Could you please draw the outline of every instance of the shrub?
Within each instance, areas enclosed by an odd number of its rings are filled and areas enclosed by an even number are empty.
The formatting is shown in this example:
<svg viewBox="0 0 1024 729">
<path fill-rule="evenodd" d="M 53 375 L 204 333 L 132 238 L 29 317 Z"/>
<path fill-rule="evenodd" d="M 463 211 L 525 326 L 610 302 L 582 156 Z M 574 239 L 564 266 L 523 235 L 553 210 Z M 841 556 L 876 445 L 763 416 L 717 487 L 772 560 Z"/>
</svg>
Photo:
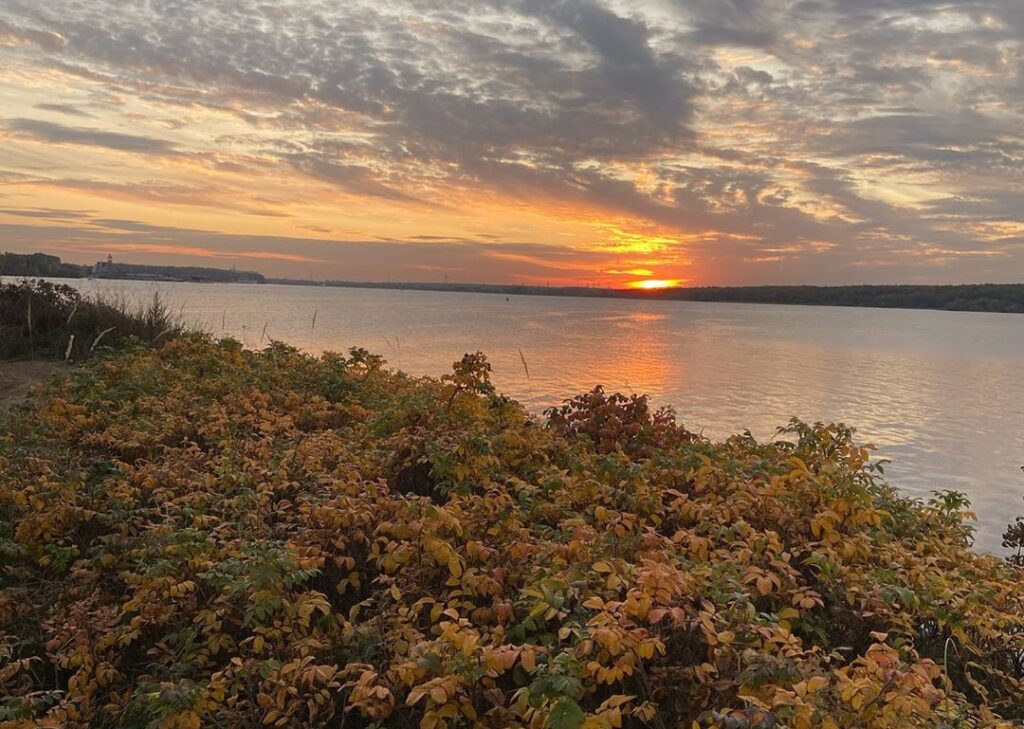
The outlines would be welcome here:
<svg viewBox="0 0 1024 729">
<path fill-rule="evenodd" d="M 742 435 L 717 444 L 647 420 L 643 408 L 617 398 L 650 433 L 640 444 L 554 421 L 549 427 L 491 389 L 483 359 L 467 357 L 445 381 L 412 379 L 389 371 L 367 352 L 310 357 L 278 343 L 260 352 L 188 335 L 156 349 L 141 346 L 90 361 L 37 397 L 31 410 L 5 422 L 0 434 L 0 721 L 9 726 L 255 727 L 259 726 L 440 727 L 823 727 L 1007 727 L 1023 718 L 1024 582 L 1017 567 L 967 549 L 966 502 L 947 493 L 926 504 L 904 498 L 884 483 L 848 427 L 794 422 L 769 444 Z M 399 452 L 424 463 L 432 493 L 407 495 L 389 486 L 407 462 Z"/>
<path fill-rule="evenodd" d="M 597 386 L 591 391 L 568 400 L 560 407 L 547 409 L 548 426 L 561 435 L 587 436 L 599 452 L 612 452 L 620 449 L 628 455 L 651 457 L 658 449 L 697 440 L 696 436 L 677 425 L 675 412 L 666 406 L 652 413 L 647 395 L 626 396 L 618 393 L 607 395 L 602 386 Z"/>
<path fill-rule="evenodd" d="M 1024 516 L 1019 516 L 1010 524 L 1007 527 L 1003 534 L 1002 546 L 1010 552 L 1007 559 L 1011 563 L 1024 568 Z"/>
<path fill-rule="evenodd" d="M 0 284 L 0 359 L 31 356 L 35 357 L 80 359 L 88 356 L 99 346 L 116 345 L 131 337 L 152 343 L 182 334 L 183 327 L 157 296 L 147 303 L 133 303 L 123 299 L 82 296 L 76 289 L 66 285 L 27 279 L 17 283 Z"/>
</svg>

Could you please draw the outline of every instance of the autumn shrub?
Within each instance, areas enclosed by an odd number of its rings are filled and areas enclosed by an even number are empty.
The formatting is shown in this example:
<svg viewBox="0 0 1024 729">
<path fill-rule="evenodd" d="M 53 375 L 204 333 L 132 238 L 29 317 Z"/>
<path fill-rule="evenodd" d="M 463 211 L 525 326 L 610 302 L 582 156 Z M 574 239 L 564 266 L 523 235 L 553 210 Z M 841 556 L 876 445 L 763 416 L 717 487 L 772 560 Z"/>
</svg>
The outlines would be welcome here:
<svg viewBox="0 0 1024 729">
<path fill-rule="evenodd" d="M 41 358 L 80 359 L 90 356 L 99 347 L 117 346 L 128 338 L 136 338 L 149 343 L 156 343 L 181 334 L 185 328 L 157 296 L 146 302 L 139 303 L 112 296 L 84 296 L 72 287 L 40 280 L 25 279 L 14 283 L 0 283 L 0 359 L 32 356 Z"/>
<path fill-rule="evenodd" d="M 0 424 L 0 721 L 4 727 L 527 727 L 563 729 L 582 727 L 1011 727 L 1023 720 L 1024 580 L 1018 567 L 968 549 L 967 503 L 947 493 L 923 504 L 890 489 L 846 426 L 793 423 L 770 443 L 742 435 L 714 444 L 628 400 L 592 397 L 540 421 L 494 391 L 485 359 L 471 354 L 442 381 L 397 375 L 367 351 L 312 357 L 278 344 L 258 352 L 189 335 L 154 349 L 138 343 L 80 366 Z M 398 475 L 413 462 L 430 489 L 406 492 Z"/>
<path fill-rule="evenodd" d="M 670 408 L 664 407 L 652 412 L 648 396 L 633 394 L 629 396 L 617 393 L 608 396 L 599 384 L 591 391 L 567 400 L 562 406 L 550 408 L 545 412 L 549 427 L 564 436 L 572 435 L 587 436 L 599 452 L 607 453 L 619 450 L 632 457 L 652 457 L 658 450 L 695 440 L 696 436 L 676 424 L 676 413 Z"/>
</svg>

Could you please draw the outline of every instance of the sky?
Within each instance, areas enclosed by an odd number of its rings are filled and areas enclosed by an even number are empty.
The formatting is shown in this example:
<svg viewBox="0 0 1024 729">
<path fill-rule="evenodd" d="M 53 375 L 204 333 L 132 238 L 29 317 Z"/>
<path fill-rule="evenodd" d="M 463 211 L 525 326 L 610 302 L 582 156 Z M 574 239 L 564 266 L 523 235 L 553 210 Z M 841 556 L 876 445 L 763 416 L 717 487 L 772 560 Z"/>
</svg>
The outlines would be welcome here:
<svg viewBox="0 0 1024 729">
<path fill-rule="evenodd" d="M 0 250 L 49 252 L 68 260 L 230 266 L 297 278 L 631 286 L 647 280 L 697 285 L 1024 282 L 1024 1 L 1011 0 L 0 0 Z"/>
</svg>

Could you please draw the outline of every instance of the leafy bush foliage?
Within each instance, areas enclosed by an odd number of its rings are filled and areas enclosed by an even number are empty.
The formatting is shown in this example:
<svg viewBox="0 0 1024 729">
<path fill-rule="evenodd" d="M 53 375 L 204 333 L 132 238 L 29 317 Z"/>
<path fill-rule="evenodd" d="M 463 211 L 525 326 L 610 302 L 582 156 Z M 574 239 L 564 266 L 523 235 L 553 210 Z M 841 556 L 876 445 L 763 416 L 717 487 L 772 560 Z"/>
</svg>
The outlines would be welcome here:
<svg viewBox="0 0 1024 729">
<path fill-rule="evenodd" d="M 8 727 L 257 727 L 262 726 L 607 728 L 612 727 L 1008 727 L 1023 719 L 1024 584 L 1018 567 L 968 550 L 967 503 L 948 493 L 926 504 L 902 498 L 884 483 L 848 427 L 794 422 L 771 444 L 740 435 L 718 444 L 687 433 L 666 414 L 651 416 L 644 403 L 593 392 L 538 421 L 492 389 L 483 356 L 465 357 L 443 381 L 407 378 L 363 350 L 314 358 L 278 344 L 259 352 L 188 335 L 156 350 L 137 344 L 118 355 L 92 359 L 0 428 L 0 723 Z"/>
<path fill-rule="evenodd" d="M 562 436 L 586 435 L 600 453 L 609 453 L 620 449 L 632 457 L 652 457 L 661 449 L 682 443 L 694 442 L 696 437 L 676 424 L 676 414 L 669 408 L 662 408 L 652 413 L 647 395 L 624 395 L 617 393 L 607 396 L 602 386 L 597 386 L 592 391 L 568 400 L 562 406 L 545 411 L 549 426 Z"/>
<path fill-rule="evenodd" d="M 88 356 L 100 346 L 115 345 L 131 337 L 154 343 L 179 335 L 184 329 L 157 297 L 143 305 L 110 298 L 83 297 L 76 289 L 66 285 L 27 279 L 17 283 L 0 284 L 0 359 L 30 356 L 78 359 Z"/>
<path fill-rule="evenodd" d="M 1024 568 L 1024 516 L 1019 516 L 1010 524 L 1009 524 L 1003 534 L 1002 546 L 1010 552 L 1007 559 L 1011 563 Z"/>
</svg>

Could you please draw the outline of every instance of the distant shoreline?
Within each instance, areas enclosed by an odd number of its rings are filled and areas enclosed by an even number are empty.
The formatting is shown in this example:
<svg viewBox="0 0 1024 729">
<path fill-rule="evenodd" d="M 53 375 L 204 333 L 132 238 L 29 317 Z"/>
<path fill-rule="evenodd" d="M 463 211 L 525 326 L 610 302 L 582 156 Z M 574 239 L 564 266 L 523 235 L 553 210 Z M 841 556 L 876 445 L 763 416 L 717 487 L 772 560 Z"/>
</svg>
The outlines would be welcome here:
<svg viewBox="0 0 1024 729">
<path fill-rule="evenodd" d="M 538 296 L 660 301 L 676 301 L 807 306 L 830 306 L 850 308 L 881 308 L 986 313 L 1024 313 L 1024 284 L 908 285 L 799 286 L 706 287 L 673 288 L 660 290 L 641 290 L 582 287 L 556 287 L 507 284 L 481 284 L 398 282 L 320 281 L 294 279 L 268 278 L 264 282 L 245 281 L 192 281 L 176 279 L 154 279 L 103 277 L 92 280 L 162 283 L 215 283 L 271 285 L 460 293 L 475 293 L 510 296 Z M 28 278 L 82 280 L 87 277 L 42 275 Z M 27 278 L 8 274 L 1 274 L 10 278 Z"/>
<path fill-rule="evenodd" d="M 608 298 L 641 300 L 824 306 L 837 306 L 859 308 L 887 308 L 1002 313 L 1024 313 L 1024 284 L 911 285 L 800 286 L 702 287 L 643 290 L 578 287 L 558 287 L 498 284 L 330 281 L 307 281 L 295 279 L 267 278 L 266 284 L 324 287 L 423 291 L 503 295 Z"/>
<path fill-rule="evenodd" d="M 91 267 L 65 263 L 54 255 L 5 253 L 0 256 L 0 275 L 23 278 L 57 278 L 147 281 L 185 283 L 265 283 L 282 285 L 491 294 L 495 295 L 580 297 L 667 301 L 694 301 L 703 302 L 911 309 L 1000 313 L 1024 313 L 1024 284 L 898 285 L 693 287 L 668 288 L 651 290 L 505 284 L 432 282 L 374 282 L 339 280 L 308 280 L 288 278 L 270 278 L 256 272 L 194 267 L 140 265 L 102 261 Z"/>
</svg>

